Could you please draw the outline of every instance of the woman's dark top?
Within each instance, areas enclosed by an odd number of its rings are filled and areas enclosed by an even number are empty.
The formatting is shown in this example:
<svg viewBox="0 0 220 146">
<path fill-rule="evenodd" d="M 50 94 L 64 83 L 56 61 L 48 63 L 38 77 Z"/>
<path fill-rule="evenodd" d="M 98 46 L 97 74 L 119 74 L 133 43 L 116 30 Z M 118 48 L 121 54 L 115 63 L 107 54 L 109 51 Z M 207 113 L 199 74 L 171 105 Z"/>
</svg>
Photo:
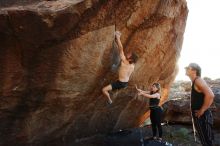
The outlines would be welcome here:
<svg viewBox="0 0 220 146">
<path fill-rule="evenodd" d="M 194 85 L 197 78 L 193 81 L 192 85 L 191 96 L 191 109 L 194 110 L 198 110 L 202 107 L 204 100 L 204 93 L 196 91 Z"/>
<path fill-rule="evenodd" d="M 149 105 L 151 110 L 152 109 L 159 107 L 159 105 L 160 99 L 156 98 L 150 98 Z M 152 92 L 151 95 L 153 94 Z"/>
</svg>

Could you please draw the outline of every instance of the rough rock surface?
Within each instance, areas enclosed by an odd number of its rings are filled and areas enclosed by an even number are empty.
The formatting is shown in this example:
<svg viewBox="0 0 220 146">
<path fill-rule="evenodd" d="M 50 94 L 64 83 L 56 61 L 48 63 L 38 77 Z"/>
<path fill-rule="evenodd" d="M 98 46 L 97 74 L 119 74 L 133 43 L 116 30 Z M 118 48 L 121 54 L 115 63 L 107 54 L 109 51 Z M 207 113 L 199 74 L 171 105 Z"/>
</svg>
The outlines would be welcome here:
<svg viewBox="0 0 220 146">
<path fill-rule="evenodd" d="M 189 89 L 191 89 L 191 83 L 187 81 L 179 81 L 175 83 L 174 83 L 172 87 L 171 86 L 171 91 L 169 96 L 170 100 L 166 103 L 163 105 L 165 113 L 164 116 L 165 114 L 164 120 L 173 123 L 177 123 L 190 124 L 192 123 L 191 119 L 190 108 L 190 95 L 191 93 Z M 218 128 L 219 130 L 220 126 L 219 124 L 220 122 L 220 112 L 219 114 L 220 108 L 220 81 L 219 79 L 215 80 L 210 80 L 212 79 L 205 78 L 206 81 L 211 88 L 215 96 L 214 101 L 210 109 L 212 110 L 212 112 L 214 120 L 214 127 Z"/>
<path fill-rule="evenodd" d="M 163 88 L 162 100 L 166 100 L 170 86 L 174 79 L 177 69 L 176 63 L 179 57 L 182 45 L 184 31 L 188 12 L 185 0 L 133 0 L 129 1 L 113 0 L 39 0 L 0 0 L 0 122 L 0 145 L 34 145 L 67 145 L 75 139 L 99 133 L 104 133 L 124 128 L 131 128 L 139 125 L 147 118 L 148 114 L 145 100 L 141 97 L 137 97 L 134 87 L 134 83 L 145 89 L 154 82 L 160 82 Z M 122 42 L 126 50 L 124 51 L 134 50 L 139 56 L 139 60 L 136 66 L 135 71 L 127 88 L 119 91 L 112 92 L 113 102 L 112 107 L 106 106 L 106 100 L 101 93 L 101 88 L 110 82 L 117 79 L 117 73 L 112 64 L 117 60 L 117 55 L 112 55 L 114 51 L 113 44 L 115 29 L 122 31 Z"/>
</svg>

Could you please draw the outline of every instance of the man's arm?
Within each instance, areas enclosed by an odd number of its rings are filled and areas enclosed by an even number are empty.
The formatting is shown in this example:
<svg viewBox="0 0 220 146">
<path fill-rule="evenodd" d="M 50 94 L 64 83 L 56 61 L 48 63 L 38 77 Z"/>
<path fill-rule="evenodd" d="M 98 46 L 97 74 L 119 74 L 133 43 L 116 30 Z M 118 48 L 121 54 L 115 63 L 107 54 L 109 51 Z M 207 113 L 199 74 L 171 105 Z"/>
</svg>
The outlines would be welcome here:
<svg viewBox="0 0 220 146">
<path fill-rule="evenodd" d="M 214 95 L 212 91 L 208 86 L 204 80 L 200 78 L 198 78 L 195 82 L 195 86 L 197 87 L 200 92 L 204 93 L 204 101 L 202 106 L 200 110 L 198 110 L 196 114 L 198 118 L 199 117 L 211 106 L 212 102 L 213 104 Z"/>
<path fill-rule="evenodd" d="M 116 38 L 116 42 L 117 42 L 120 55 L 121 60 L 125 62 L 126 60 L 127 62 L 127 60 L 124 54 L 123 47 L 122 42 L 121 44 L 120 36 L 121 36 L 120 32 L 116 31 L 116 35 L 115 33 Z"/>
</svg>

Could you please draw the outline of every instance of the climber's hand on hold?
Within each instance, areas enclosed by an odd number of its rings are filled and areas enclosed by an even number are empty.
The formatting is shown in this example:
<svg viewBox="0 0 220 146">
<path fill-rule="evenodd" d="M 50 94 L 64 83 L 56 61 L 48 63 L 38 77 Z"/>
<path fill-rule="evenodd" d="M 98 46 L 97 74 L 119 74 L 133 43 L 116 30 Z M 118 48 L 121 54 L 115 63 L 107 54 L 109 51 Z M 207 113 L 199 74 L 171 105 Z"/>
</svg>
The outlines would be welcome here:
<svg viewBox="0 0 220 146">
<path fill-rule="evenodd" d="M 119 31 L 116 31 L 115 34 L 116 37 L 120 38 L 121 34 Z"/>
</svg>

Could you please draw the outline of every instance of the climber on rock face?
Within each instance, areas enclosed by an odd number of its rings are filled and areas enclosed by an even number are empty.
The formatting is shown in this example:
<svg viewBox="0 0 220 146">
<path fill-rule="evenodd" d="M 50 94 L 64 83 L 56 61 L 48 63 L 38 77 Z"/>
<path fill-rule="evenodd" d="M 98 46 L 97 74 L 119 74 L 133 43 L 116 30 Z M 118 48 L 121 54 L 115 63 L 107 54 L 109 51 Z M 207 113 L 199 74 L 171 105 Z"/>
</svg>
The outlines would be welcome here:
<svg viewBox="0 0 220 146">
<path fill-rule="evenodd" d="M 113 90 L 118 89 L 124 88 L 128 86 L 128 82 L 131 75 L 134 70 L 135 64 L 138 58 L 136 54 L 132 52 L 126 53 L 126 55 L 124 54 L 124 50 L 120 39 L 121 33 L 118 31 L 116 31 L 115 34 L 116 40 L 118 47 L 120 55 L 121 62 L 120 65 L 118 72 L 118 80 L 106 86 L 102 89 L 103 94 L 108 98 L 108 103 L 110 104 L 112 103 L 112 99 L 110 98 L 109 91 Z"/>
</svg>

